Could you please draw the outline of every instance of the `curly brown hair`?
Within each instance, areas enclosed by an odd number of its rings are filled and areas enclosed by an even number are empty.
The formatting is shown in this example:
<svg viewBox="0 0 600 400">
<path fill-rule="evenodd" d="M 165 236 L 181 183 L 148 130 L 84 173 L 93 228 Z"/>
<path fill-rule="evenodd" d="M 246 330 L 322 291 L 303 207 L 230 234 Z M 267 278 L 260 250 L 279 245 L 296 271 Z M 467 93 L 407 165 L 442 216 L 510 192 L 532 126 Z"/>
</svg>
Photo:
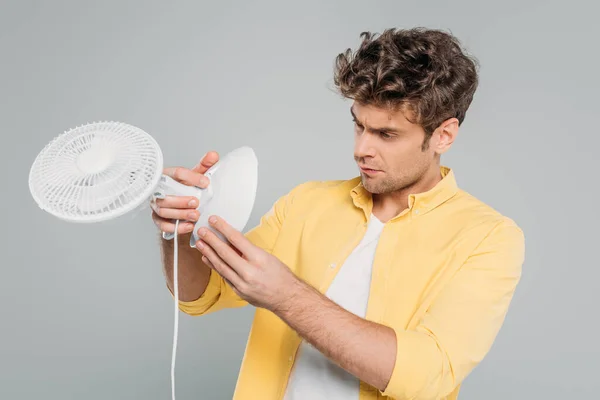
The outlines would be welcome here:
<svg viewBox="0 0 600 400">
<path fill-rule="evenodd" d="M 394 110 L 402 110 L 411 122 L 419 124 L 426 133 L 424 148 L 435 129 L 446 119 L 456 117 L 461 125 L 478 86 L 478 61 L 464 52 L 458 39 L 452 35 L 440 30 L 418 27 L 410 29 L 387 29 L 380 35 L 369 32 L 361 32 L 362 42 L 354 54 L 350 48 L 337 56 L 335 62 L 334 81 L 338 91 L 343 97 L 353 99 L 359 103 Z"/>
</svg>

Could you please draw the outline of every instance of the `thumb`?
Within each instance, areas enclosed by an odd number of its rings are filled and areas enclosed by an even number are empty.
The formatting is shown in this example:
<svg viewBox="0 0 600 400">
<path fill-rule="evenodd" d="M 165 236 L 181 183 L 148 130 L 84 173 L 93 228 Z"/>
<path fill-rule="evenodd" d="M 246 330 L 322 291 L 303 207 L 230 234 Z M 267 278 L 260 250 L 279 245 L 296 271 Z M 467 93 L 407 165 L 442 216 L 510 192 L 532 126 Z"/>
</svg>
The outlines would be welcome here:
<svg viewBox="0 0 600 400">
<path fill-rule="evenodd" d="M 192 171 L 200 173 L 204 173 L 211 167 L 219 160 L 219 154 L 215 151 L 208 151 L 202 158 L 196 166 L 192 168 Z"/>
</svg>

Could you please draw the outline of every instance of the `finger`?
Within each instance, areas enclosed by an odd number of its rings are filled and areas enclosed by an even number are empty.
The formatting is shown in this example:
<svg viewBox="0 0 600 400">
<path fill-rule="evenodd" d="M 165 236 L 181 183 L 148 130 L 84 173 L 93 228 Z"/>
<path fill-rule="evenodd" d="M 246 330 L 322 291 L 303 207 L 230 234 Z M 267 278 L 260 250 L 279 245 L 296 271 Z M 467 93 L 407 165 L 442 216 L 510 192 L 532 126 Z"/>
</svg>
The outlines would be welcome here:
<svg viewBox="0 0 600 400">
<path fill-rule="evenodd" d="M 166 219 L 178 220 L 183 221 L 190 221 L 195 222 L 199 219 L 200 213 L 199 211 L 192 209 L 179 209 L 165 208 L 161 207 L 152 202 L 151 207 L 156 214 L 160 217 Z"/>
<path fill-rule="evenodd" d="M 220 238 L 213 232 L 203 226 L 202 228 L 198 230 L 198 234 L 203 243 L 207 244 L 210 248 L 209 250 L 214 252 L 221 259 L 233 269 L 239 275 L 243 278 L 245 277 L 245 271 L 247 270 L 248 266 L 247 262 L 227 243 Z"/>
<path fill-rule="evenodd" d="M 230 282 L 231 286 L 235 287 L 239 287 L 239 285 L 243 284 L 243 281 L 233 268 L 229 265 L 222 259 L 218 255 L 206 242 L 202 240 L 198 240 L 196 243 L 196 247 L 203 255 L 206 260 L 210 262 L 210 266 L 226 280 Z"/>
<path fill-rule="evenodd" d="M 160 231 L 168 233 L 174 233 L 175 229 L 175 224 L 173 220 L 170 220 L 159 217 L 156 213 L 152 212 L 152 218 L 154 223 Z M 194 228 L 194 223 L 180 222 L 177 231 L 178 234 L 184 234 L 192 232 Z"/>
<path fill-rule="evenodd" d="M 214 266 L 211 262 L 211 261 L 206 258 L 207 257 L 203 255 L 201 258 L 202 262 L 204 263 L 212 269 L 214 269 L 218 274 L 218 272 Z M 221 276 L 225 282 L 237 292 L 237 290 L 233 284 L 227 279 L 225 278 L 221 275 Z"/>
<path fill-rule="evenodd" d="M 180 196 L 168 195 L 162 199 L 158 198 L 154 201 L 158 206 L 162 208 L 189 209 L 196 209 L 199 203 L 197 198 L 193 196 Z"/>
<path fill-rule="evenodd" d="M 201 173 L 184 167 L 167 167 L 163 169 L 163 174 L 169 176 L 175 180 L 186 185 L 191 186 L 195 186 L 203 188 L 207 187 L 209 183 L 209 179 Z"/>
<path fill-rule="evenodd" d="M 152 211 L 152 219 L 154 223 L 160 231 L 168 233 L 173 233 L 175 230 L 175 225 L 174 221 L 168 219 L 162 218 Z M 180 234 L 189 233 L 193 231 L 195 224 L 188 222 L 180 222 L 178 228 L 177 233 Z"/>
<path fill-rule="evenodd" d="M 203 174 L 219 160 L 219 154 L 214 151 L 208 151 L 203 157 L 200 161 L 192 170 L 193 171 Z"/>
<path fill-rule="evenodd" d="M 249 260 L 255 260 L 257 255 L 257 247 L 250 242 L 242 233 L 234 228 L 221 217 L 212 215 L 209 219 L 209 224 L 218 231 L 237 249 Z"/>
</svg>

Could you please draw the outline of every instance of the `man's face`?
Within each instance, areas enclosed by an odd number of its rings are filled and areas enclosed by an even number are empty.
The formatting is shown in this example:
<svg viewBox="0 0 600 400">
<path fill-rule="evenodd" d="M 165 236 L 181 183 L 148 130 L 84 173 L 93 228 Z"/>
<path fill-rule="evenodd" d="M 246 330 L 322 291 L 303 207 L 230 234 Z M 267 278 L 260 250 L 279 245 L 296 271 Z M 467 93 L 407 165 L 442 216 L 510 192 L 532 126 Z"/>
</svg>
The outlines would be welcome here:
<svg viewBox="0 0 600 400">
<path fill-rule="evenodd" d="M 363 105 L 355 102 L 350 109 L 355 122 L 355 136 L 354 157 L 359 167 L 363 185 L 370 192 L 376 194 L 389 193 L 407 188 L 418 182 L 432 168 L 437 168 L 436 149 L 430 144 L 423 150 L 425 131 L 418 125 L 409 122 L 401 111 L 394 112 L 368 105 Z"/>
</svg>

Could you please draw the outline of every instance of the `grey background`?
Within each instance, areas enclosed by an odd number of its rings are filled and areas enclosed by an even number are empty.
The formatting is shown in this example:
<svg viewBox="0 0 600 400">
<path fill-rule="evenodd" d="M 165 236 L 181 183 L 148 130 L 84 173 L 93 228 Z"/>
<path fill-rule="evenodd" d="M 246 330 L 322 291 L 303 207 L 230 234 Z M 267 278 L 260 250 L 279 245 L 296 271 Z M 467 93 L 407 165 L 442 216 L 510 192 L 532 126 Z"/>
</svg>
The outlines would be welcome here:
<svg viewBox="0 0 600 400">
<path fill-rule="evenodd" d="M 147 208 L 106 223 L 83 225 L 65 223 L 37 209 L 28 191 L 27 176 L 34 157 L 50 139 L 67 129 L 90 121 L 113 120 L 131 123 L 148 131 L 160 142 L 167 164 L 193 166 L 208 149 L 224 153 L 244 144 L 254 147 L 259 159 L 259 192 L 249 226 L 253 226 L 277 197 L 302 181 L 349 178 L 358 174 L 352 156 L 352 130 L 348 104 L 331 91 L 333 59 L 339 52 L 358 45 L 360 31 L 421 25 L 451 30 L 481 62 L 481 85 L 454 147 L 442 160 L 455 170 L 460 186 L 516 220 L 526 232 L 527 252 L 523 278 L 505 324 L 490 354 L 464 383 L 461 399 L 534 399 L 595 398 L 599 390 L 598 251 L 597 120 L 600 29 L 591 2 L 504 1 L 500 2 L 334 1 L 258 2 L 126 1 L 22 1 L 0 2 L 0 99 L 3 232 L 1 244 L 2 276 L 0 280 L 0 399 L 170 399 L 170 370 L 174 307 L 161 273 L 156 233 Z M 176 375 L 177 399 L 231 399 L 254 309 L 250 307 L 197 318 L 181 315 Z"/>
</svg>

